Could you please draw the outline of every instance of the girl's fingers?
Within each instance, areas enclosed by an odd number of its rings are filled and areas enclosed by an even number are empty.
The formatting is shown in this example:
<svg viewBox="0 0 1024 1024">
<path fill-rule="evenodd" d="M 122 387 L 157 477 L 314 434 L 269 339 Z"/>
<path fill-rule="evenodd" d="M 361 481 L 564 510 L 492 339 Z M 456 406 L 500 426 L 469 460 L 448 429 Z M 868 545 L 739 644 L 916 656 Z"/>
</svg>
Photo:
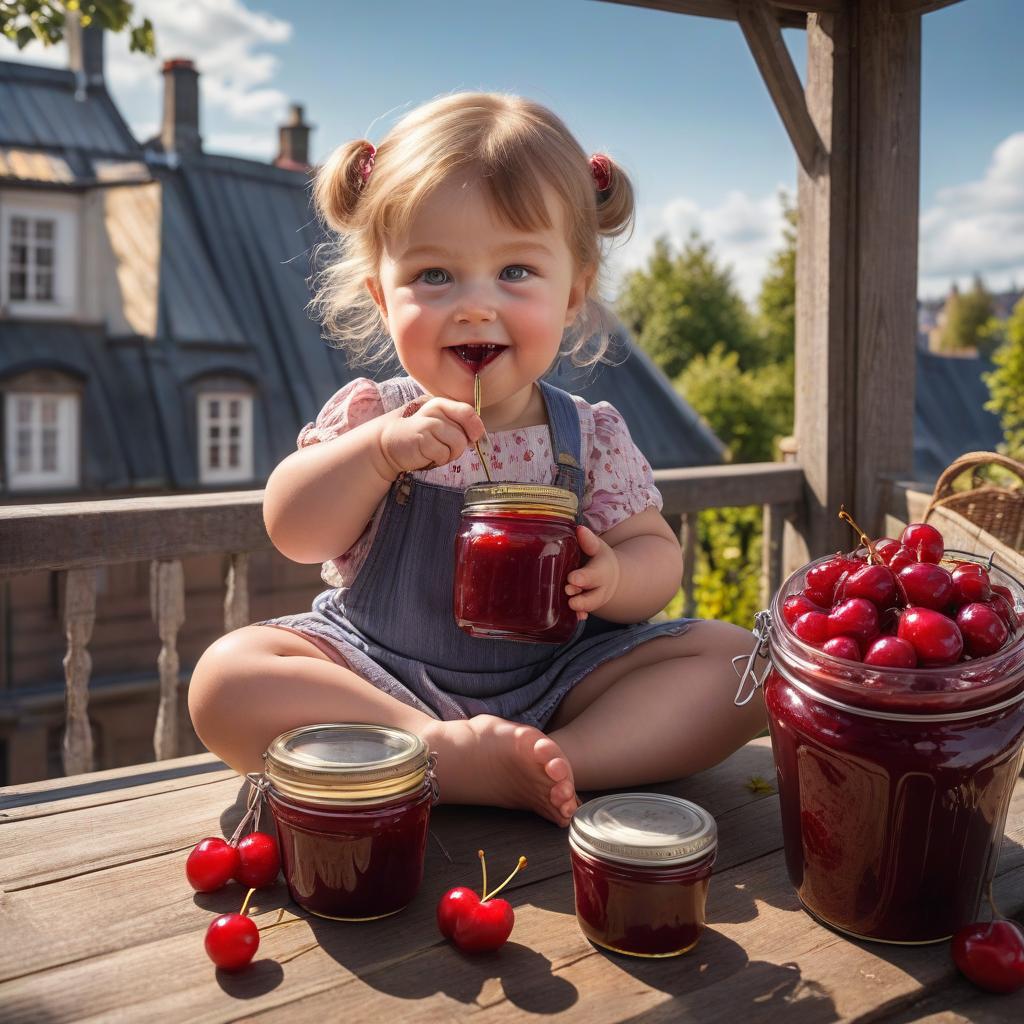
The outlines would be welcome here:
<svg viewBox="0 0 1024 1024">
<path fill-rule="evenodd" d="M 455 457 L 450 447 L 433 435 L 427 435 L 419 440 L 418 448 L 425 465 L 432 463 L 436 466 L 445 465 Z"/>
<path fill-rule="evenodd" d="M 482 421 L 471 405 L 448 399 L 435 399 L 438 414 L 445 419 L 453 424 L 472 442 L 480 439 L 486 431 Z"/>
</svg>

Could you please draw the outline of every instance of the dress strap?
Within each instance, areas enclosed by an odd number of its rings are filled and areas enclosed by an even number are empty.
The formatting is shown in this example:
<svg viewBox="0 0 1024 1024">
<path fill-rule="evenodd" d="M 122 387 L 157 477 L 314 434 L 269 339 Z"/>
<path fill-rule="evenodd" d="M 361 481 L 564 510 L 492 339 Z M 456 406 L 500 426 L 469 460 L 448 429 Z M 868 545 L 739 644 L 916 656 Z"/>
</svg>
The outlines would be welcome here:
<svg viewBox="0 0 1024 1024">
<path fill-rule="evenodd" d="M 552 449 L 557 468 L 554 485 L 575 492 L 579 503 L 578 521 L 582 519 L 582 508 L 584 493 L 584 472 L 581 462 L 581 429 L 578 410 L 570 394 L 541 379 L 538 384 L 546 406 L 552 441 Z"/>
</svg>

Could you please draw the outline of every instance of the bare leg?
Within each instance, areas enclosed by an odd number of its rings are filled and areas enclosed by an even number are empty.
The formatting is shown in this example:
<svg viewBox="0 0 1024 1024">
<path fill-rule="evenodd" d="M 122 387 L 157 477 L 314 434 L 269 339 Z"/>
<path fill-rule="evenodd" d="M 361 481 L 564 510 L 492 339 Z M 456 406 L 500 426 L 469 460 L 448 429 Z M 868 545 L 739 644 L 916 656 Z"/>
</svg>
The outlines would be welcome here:
<svg viewBox="0 0 1024 1024">
<path fill-rule="evenodd" d="M 249 626 L 222 637 L 203 654 L 193 673 L 189 691 L 189 707 L 196 730 L 204 745 L 240 773 L 262 770 L 261 754 L 274 737 L 289 729 L 319 722 L 349 722 L 393 725 L 422 736 L 438 755 L 438 778 L 442 801 L 531 809 L 563 826 L 577 803 L 570 765 L 555 742 L 536 729 L 484 715 L 461 721 L 441 722 L 376 689 L 346 666 L 335 663 L 312 643 L 290 631 L 267 626 Z"/>
<path fill-rule="evenodd" d="M 551 724 L 550 733 L 571 763 L 577 788 L 585 790 L 614 788 L 673 780 L 713 766 L 760 732 L 766 724 L 761 694 L 741 709 L 732 703 L 738 682 L 731 663 L 732 656 L 750 653 L 754 641 L 750 631 L 723 622 L 703 621 L 692 624 L 680 637 L 659 637 L 600 667 L 568 695 Z"/>
</svg>

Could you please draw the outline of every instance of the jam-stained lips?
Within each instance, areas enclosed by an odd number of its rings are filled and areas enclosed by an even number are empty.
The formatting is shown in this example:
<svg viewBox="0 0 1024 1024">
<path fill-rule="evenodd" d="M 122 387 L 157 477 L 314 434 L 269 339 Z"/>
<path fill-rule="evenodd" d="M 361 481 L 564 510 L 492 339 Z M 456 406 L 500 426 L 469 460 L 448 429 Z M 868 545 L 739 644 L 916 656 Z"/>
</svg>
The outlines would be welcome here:
<svg viewBox="0 0 1024 1024">
<path fill-rule="evenodd" d="M 468 343 L 448 347 L 457 357 L 476 372 L 480 370 L 494 360 L 507 346 L 491 343 Z"/>
</svg>

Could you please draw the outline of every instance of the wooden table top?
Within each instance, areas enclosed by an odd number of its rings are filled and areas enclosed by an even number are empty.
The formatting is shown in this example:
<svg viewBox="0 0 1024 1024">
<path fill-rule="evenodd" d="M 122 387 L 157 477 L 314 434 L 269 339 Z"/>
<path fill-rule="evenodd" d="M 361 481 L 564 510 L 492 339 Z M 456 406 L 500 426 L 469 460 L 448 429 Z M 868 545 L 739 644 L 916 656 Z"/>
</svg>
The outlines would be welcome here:
<svg viewBox="0 0 1024 1024">
<path fill-rule="evenodd" d="M 844 1021 L 897 1024 L 1024 1021 L 1024 990 L 1011 997 L 985 994 L 957 975 L 947 945 L 904 947 L 855 942 L 824 928 L 801 909 L 786 876 L 770 743 L 759 738 L 716 768 L 662 789 L 695 801 L 716 815 L 721 845 L 708 902 L 708 929 L 693 952 L 670 960 L 640 960 L 601 952 L 584 939 L 576 924 L 566 833 L 532 815 L 490 809 L 441 807 L 434 812 L 423 889 L 406 911 L 379 922 L 348 924 L 317 919 L 292 905 L 283 882 L 255 894 L 251 912 L 262 932 L 256 960 L 237 975 L 217 971 L 204 954 L 203 933 L 216 914 L 239 909 L 245 891 L 235 882 L 216 894 L 193 894 L 184 877 L 184 861 L 196 841 L 207 835 L 230 835 L 245 806 L 239 778 L 209 754 L 0 790 L 0 1016 L 7 1024 L 93 1020 L 142 1022 L 315 1021 L 579 1020 L 589 1022 L 675 1021 L 809 1024 Z M 479 888 L 478 847 L 486 850 L 491 875 L 501 879 L 524 853 L 530 865 L 505 893 L 517 911 L 510 942 L 495 954 L 465 957 L 440 937 L 433 919 L 437 898 L 453 884 Z M 1024 908 L 1024 783 L 1017 782 L 993 892 L 1003 911 L 1019 918 Z"/>
</svg>

